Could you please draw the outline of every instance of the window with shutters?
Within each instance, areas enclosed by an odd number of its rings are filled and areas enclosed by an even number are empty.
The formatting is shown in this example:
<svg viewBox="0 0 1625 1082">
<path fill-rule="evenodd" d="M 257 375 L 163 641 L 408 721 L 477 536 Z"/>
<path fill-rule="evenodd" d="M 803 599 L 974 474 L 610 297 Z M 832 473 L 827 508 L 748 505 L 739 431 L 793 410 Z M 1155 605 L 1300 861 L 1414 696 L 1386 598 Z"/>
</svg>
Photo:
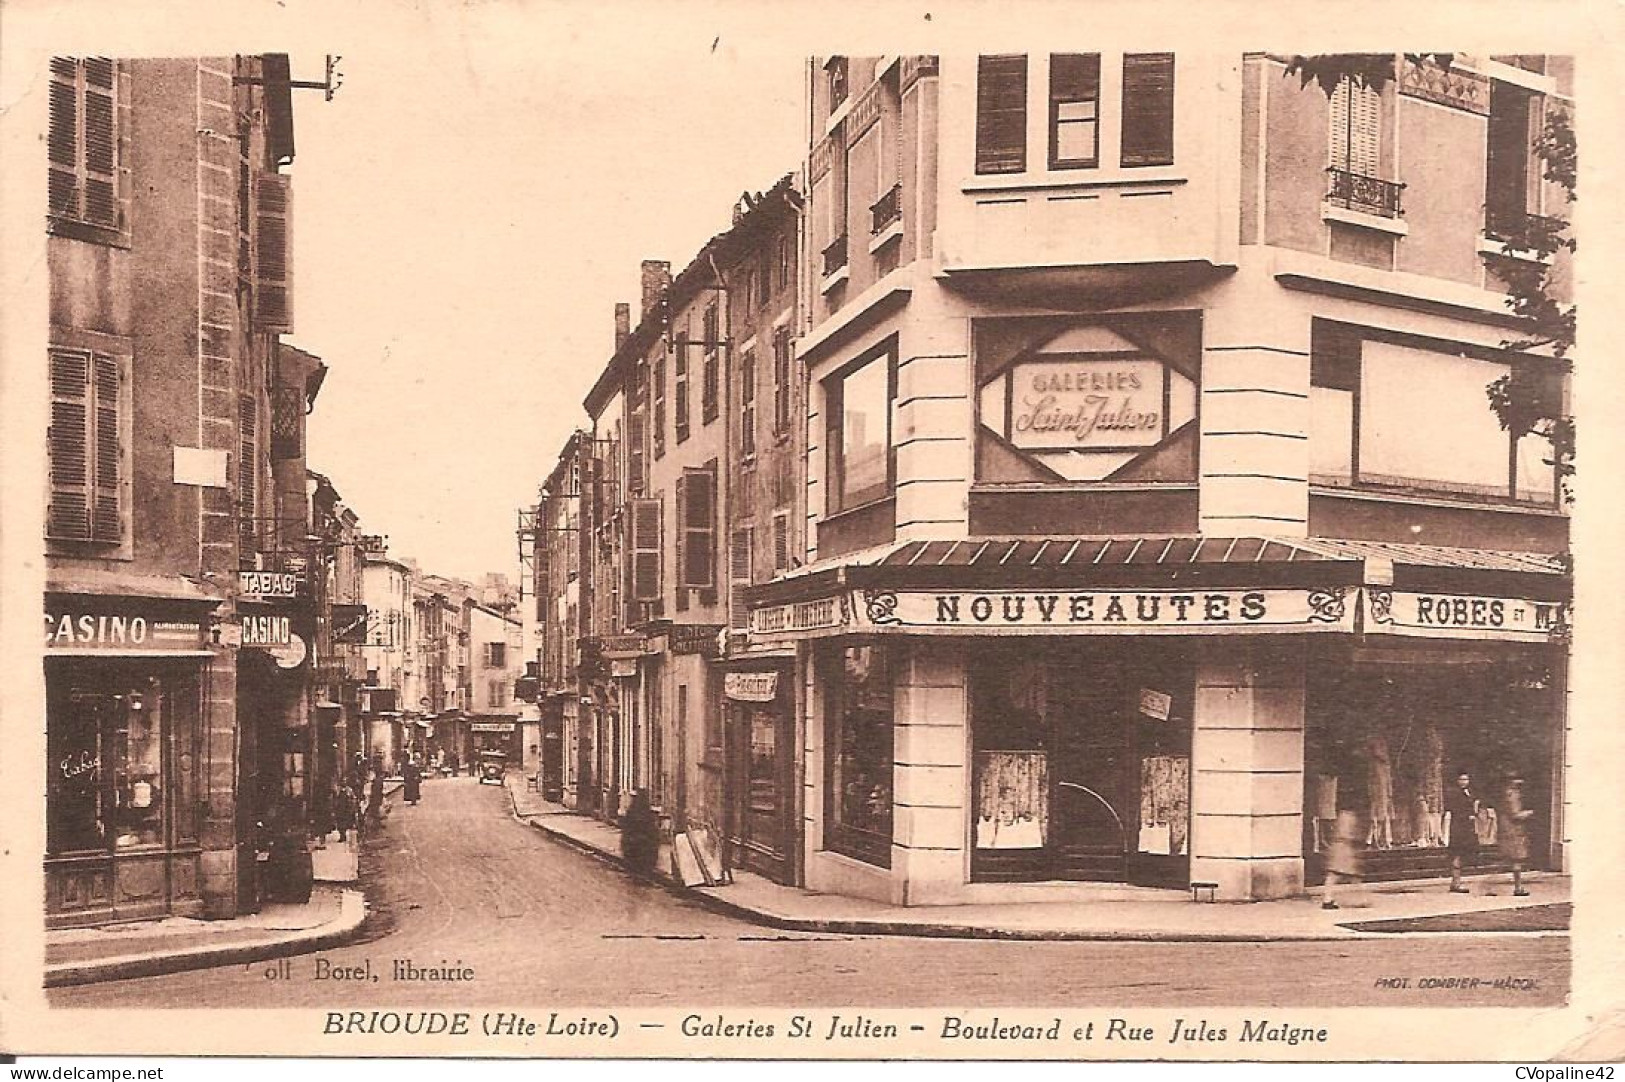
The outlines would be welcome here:
<svg viewBox="0 0 1625 1082">
<path fill-rule="evenodd" d="M 656 357 L 653 365 L 652 414 L 652 453 L 657 460 L 663 457 L 665 450 L 666 428 L 666 407 L 667 361 L 665 353 L 661 353 Z"/>
<path fill-rule="evenodd" d="M 631 537 L 631 550 L 628 562 L 630 578 L 630 599 L 636 603 L 657 602 L 661 599 L 662 545 L 662 506 L 659 498 L 640 498 L 630 501 Z"/>
<path fill-rule="evenodd" d="M 1329 142 L 1329 166 L 1364 177 L 1378 177 L 1380 167 L 1379 156 L 1381 115 L 1380 92 L 1344 77 L 1333 92 L 1330 103 Z"/>
<path fill-rule="evenodd" d="M 678 481 L 678 502 L 682 551 L 679 567 L 679 586 L 700 589 L 715 589 L 716 474 L 713 468 L 684 469 Z"/>
<path fill-rule="evenodd" d="M 776 329 L 773 340 L 774 364 L 774 433 L 780 437 L 786 437 L 790 430 L 791 398 L 791 340 L 789 327 Z"/>
<path fill-rule="evenodd" d="M 718 305 L 713 302 L 706 307 L 702 321 L 703 344 L 702 377 L 702 423 L 709 424 L 719 416 L 719 378 L 721 346 Z"/>
<path fill-rule="evenodd" d="M 639 410 L 629 415 L 627 426 L 627 452 L 628 496 L 642 494 L 646 484 L 645 450 L 645 415 Z"/>
<path fill-rule="evenodd" d="M 256 330 L 272 333 L 292 333 L 291 230 L 291 177 L 282 174 L 266 173 L 256 176 L 254 187 L 255 216 L 254 259 L 255 277 L 253 313 Z"/>
<path fill-rule="evenodd" d="M 1049 96 L 1049 166 L 1053 169 L 1092 168 L 1099 166 L 1100 124 L 1100 58 L 1098 54 L 1053 54 L 1050 59 Z"/>
<path fill-rule="evenodd" d="M 1021 173 L 1026 170 L 1027 57 L 1023 55 L 980 56 L 978 65 L 976 132 L 976 173 L 981 174 Z"/>
<path fill-rule="evenodd" d="M 744 588 L 752 582 L 752 560 L 753 530 L 749 527 L 741 527 L 732 531 L 730 541 L 729 578 L 730 589 L 729 600 L 729 613 L 730 627 L 742 629 L 749 626 Z"/>
<path fill-rule="evenodd" d="M 742 353 L 740 364 L 740 398 L 741 404 L 740 427 L 740 454 L 746 460 L 752 459 L 756 451 L 756 355 L 753 349 Z"/>
<path fill-rule="evenodd" d="M 487 706 L 494 708 L 504 707 L 508 702 L 506 681 L 501 679 L 492 679 L 487 682 Z"/>
<path fill-rule="evenodd" d="M 50 61 L 48 136 L 49 186 L 49 211 L 53 219 L 68 220 L 115 231 L 125 228 L 125 211 L 120 195 L 118 68 L 114 61 L 104 58 L 75 59 L 58 57 Z"/>
<path fill-rule="evenodd" d="M 127 358 L 88 350 L 54 348 L 49 351 L 51 415 L 48 437 L 50 492 L 47 520 L 47 537 L 54 540 L 118 545 L 126 538 L 128 453 Z"/>
<path fill-rule="evenodd" d="M 1125 54 L 1123 62 L 1123 87 L 1121 145 L 1121 164 L 1125 167 L 1139 167 L 1172 165 L 1174 161 L 1174 101 L 1175 59 L 1173 53 Z"/>
<path fill-rule="evenodd" d="M 773 569 L 777 573 L 788 570 L 790 566 L 789 511 L 775 511 L 772 517 Z"/>
<path fill-rule="evenodd" d="M 237 499 L 240 547 L 242 557 L 247 558 L 252 553 L 260 551 L 260 537 L 258 529 L 258 481 L 260 476 L 258 406 L 255 396 L 243 393 L 239 398 L 239 451 L 237 465 Z"/>
<path fill-rule="evenodd" d="M 688 438 L 690 430 L 689 415 L 688 344 L 688 335 L 686 331 L 677 333 L 674 344 L 674 428 L 676 441 L 681 444 Z"/>
<path fill-rule="evenodd" d="M 506 642 L 488 642 L 485 644 L 484 663 L 486 668 L 506 668 Z"/>
</svg>

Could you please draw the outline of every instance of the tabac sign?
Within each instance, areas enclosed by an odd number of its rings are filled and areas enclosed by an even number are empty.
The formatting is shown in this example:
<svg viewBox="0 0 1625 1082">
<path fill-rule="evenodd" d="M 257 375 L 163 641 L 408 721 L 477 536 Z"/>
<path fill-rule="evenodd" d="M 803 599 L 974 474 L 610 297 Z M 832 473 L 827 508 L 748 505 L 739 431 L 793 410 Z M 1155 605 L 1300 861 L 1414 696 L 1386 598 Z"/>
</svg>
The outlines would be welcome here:
<svg viewBox="0 0 1625 1082">
<path fill-rule="evenodd" d="M 899 629 L 950 632 L 1029 634 L 1132 634 L 1279 633 L 1291 631 L 1347 632 L 1354 630 L 1355 588 L 1338 586 L 1315 589 L 1112 590 L 1064 591 L 860 591 L 856 611 L 871 630 Z"/>
<path fill-rule="evenodd" d="M 292 599 L 297 596 L 299 577 L 291 572 L 273 571 L 238 571 L 238 592 L 240 597 L 252 599 Z"/>
</svg>

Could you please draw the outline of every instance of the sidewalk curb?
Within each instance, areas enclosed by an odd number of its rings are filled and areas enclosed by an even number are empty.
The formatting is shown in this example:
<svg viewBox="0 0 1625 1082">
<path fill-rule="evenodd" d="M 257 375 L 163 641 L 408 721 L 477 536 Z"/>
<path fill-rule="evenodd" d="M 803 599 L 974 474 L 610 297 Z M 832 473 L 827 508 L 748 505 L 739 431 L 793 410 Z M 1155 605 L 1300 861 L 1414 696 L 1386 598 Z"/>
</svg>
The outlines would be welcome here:
<svg viewBox="0 0 1625 1082">
<path fill-rule="evenodd" d="M 337 919 L 314 929 L 291 933 L 266 941 L 196 947 L 174 952 L 118 956 L 92 961 L 66 963 L 45 967 L 44 987 L 51 988 L 166 974 L 188 970 L 254 962 L 271 958 L 308 953 L 344 944 L 360 934 L 370 913 L 361 890 L 345 889 L 341 893 L 341 911 Z"/>
<path fill-rule="evenodd" d="M 921 922 L 809 918 L 798 918 L 753 908 L 698 888 L 685 887 L 662 872 L 651 878 L 637 877 L 719 913 L 763 927 L 781 930 L 852 936 L 882 936 L 948 939 L 1024 941 L 1236 943 L 1344 942 L 1439 936 L 1568 936 L 1568 932 L 1365 932 L 1338 925 L 1324 933 L 1286 932 L 1272 935 L 1251 932 L 1149 931 L 1129 929 L 1101 929 L 1083 930 L 1006 928 L 990 925 L 949 925 Z M 542 832 L 545 836 L 631 875 L 621 857 L 542 823 L 542 816 L 525 816 L 518 811 L 516 795 L 509 789 L 514 818 Z"/>
</svg>

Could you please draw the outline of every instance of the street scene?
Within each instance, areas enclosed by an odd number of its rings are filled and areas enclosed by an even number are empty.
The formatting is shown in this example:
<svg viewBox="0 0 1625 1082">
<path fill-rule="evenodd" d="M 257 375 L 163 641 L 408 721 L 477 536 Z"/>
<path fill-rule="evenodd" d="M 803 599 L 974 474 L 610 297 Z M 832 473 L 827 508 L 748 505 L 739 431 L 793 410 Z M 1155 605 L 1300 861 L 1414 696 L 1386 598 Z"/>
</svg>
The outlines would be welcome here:
<svg viewBox="0 0 1625 1082">
<path fill-rule="evenodd" d="M 422 148 L 371 111 L 416 100 L 410 75 L 339 55 L 52 58 L 47 80 L 48 435 L 45 457 L 43 982 L 51 1008 L 652 1007 L 1561 1007 L 1569 1002 L 1575 830 L 1572 644 L 1574 60 L 1550 55 L 1095 52 L 751 58 L 711 45 L 690 86 L 602 101 L 568 62 L 479 73 L 421 177 L 400 168 Z M 509 169 L 465 154 L 516 131 Z M 667 168 L 627 167 L 632 146 Z"/>
</svg>

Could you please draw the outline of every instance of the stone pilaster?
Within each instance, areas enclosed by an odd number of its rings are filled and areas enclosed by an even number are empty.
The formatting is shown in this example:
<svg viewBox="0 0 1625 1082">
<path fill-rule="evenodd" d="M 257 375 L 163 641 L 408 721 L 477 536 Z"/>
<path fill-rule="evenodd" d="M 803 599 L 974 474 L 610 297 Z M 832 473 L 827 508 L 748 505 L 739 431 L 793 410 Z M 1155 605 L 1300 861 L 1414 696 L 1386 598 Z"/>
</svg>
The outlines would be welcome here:
<svg viewBox="0 0 1625 1082">
<path fill-rule="evenodd" d="M 1295 895 L 1303 890 L 1302 830 L 1305 696 L 1305 645 L 1300 641 L 1228 640 L 1207 648 L 1197 667 L 1192 756 L 1191 879 L 1218 883 L 1217 897 L 1223 900 L 1258 900 Z"/>
<path fill-rule="evenodd" d="M 894 809 L 892 867 L 894 900 L 901 904 L 932 904 L 958 900 L 967 879 L 969 710 L 963 654 L 954 644 L 918 639 L 909 643 L 896 671 L 894 743 Z"/>
</svg>

